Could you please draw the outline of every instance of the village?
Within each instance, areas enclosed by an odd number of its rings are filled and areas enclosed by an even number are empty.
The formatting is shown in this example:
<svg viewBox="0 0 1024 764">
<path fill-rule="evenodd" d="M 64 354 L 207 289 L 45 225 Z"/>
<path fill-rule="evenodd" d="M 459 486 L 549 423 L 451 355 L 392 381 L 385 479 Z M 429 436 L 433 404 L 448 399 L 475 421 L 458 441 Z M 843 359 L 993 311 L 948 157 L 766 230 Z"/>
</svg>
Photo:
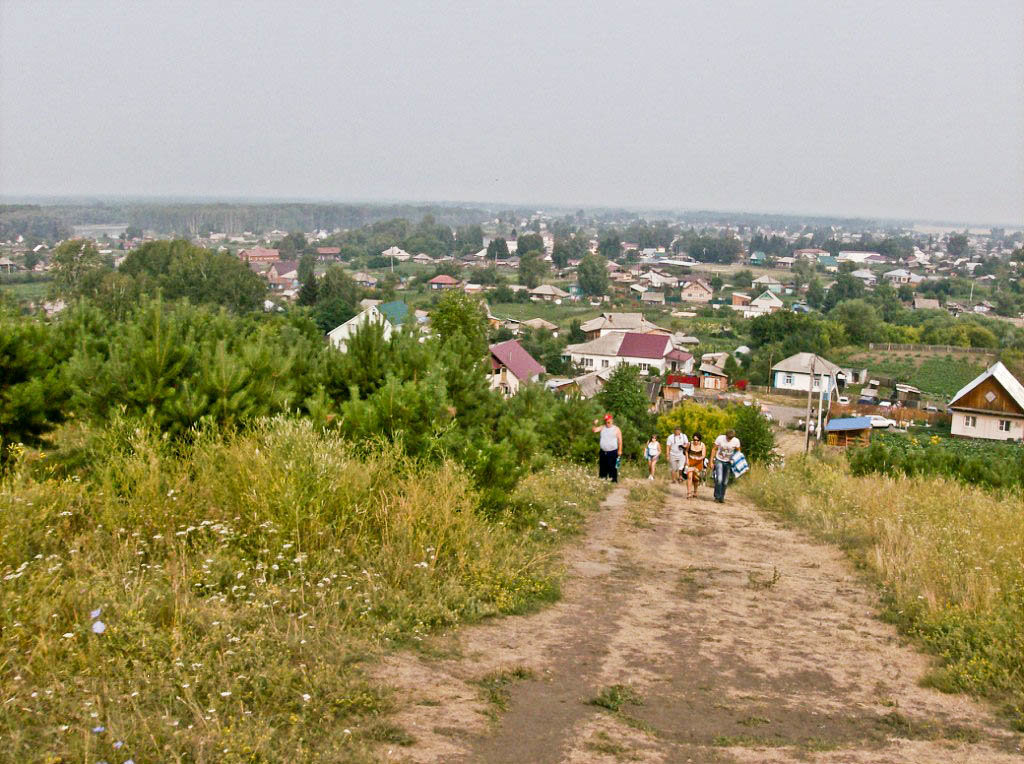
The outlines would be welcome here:
<svg viewBox="0 0 1024 764">
<path fill-rule="evenodd" d="M 510 397 L 524 384 L 539 384 L 561 395 L 593 398 L 621 363 L 636 367 L 644 378 L 652 412 L 664 411 L 686 400 L 757 406 L 780 425 L 806 430 L 831 443 L 865 442 L 873 428 L 950 427 L 954 436 L 1020 440 L 1020 423 L 998 418 L 998 413 L 1014 409 L 1013 374 L 1003 365 L 998 377 L 991 372 L 1000 350 L 991 343 L 968 340 L 869 343 L 867 348 L 837 347 L 838 357 L 815 347 L 788 346 L 789 353 L 756 362 L 744 328 L 757 318 L 785 313 L 810 317 L 822 311 L 830 293 L 843 292 L 833 303 L 878 295 L 918 316 L 983 317 L 1022 327 L 1021 314 L 1007 315 L 1005 278 L 1015 279 L 1022 265 L 1016 235 L 998 231 L 905 231 L 900 235 L 838 229 L 810 231 L 807 227 L 705 226 L 698 236 L 636 221 L 621 228 L 639 233 L 644 241 L 628 241 L 608 227 L 587 237 L 583 225 L 568 234 L 558 220 L 541 213 L 450 231 L 451 250 L 412 253 L 395 244 L 363 256 L 351 254 L 353 234 L 342 230 L 290 234 L 284 231 L 196 236 L 194 243 L 237 258 L 266 283 L 265 311 L 283 311 L 305 302 L 302 285 L 340 267 L 362 295 L 346 320 L 324 328 L 327 341 L 343 351 L 350 336 L 366 323 L 379 323 L 386 337 L 403 328 L 430 337 L 430 311 L 440 295 L 455 290 L 479 301 L 491 331 L 491 387 Z M 0 245 L 0 286 L 42 296 L 56 243 L 18 235 Z M 134 248 L 160 237 L 137 228 L 92 225 L 77 227 L 116 268 Z M 978 385 L 983 377 L 998 379 L 1002 393 L 963 421 L 957 414 L 962 385 Z M 726 244 L 726 262 L 701 261 L 709 242 Z M 65 307 L 62 299 L 29 300 L 26 306 L 53 314 Z M 941 358 L 953 362 L 956 372 L 937 386 L 933 368 Z M 468 230 L 481 246 L 474 251 L 458 238 Z M 854 248 L 864 240 L 881 243 L 877 251 Z M 827 236 L 830 249 L 814 246 Z"/>
</svg>

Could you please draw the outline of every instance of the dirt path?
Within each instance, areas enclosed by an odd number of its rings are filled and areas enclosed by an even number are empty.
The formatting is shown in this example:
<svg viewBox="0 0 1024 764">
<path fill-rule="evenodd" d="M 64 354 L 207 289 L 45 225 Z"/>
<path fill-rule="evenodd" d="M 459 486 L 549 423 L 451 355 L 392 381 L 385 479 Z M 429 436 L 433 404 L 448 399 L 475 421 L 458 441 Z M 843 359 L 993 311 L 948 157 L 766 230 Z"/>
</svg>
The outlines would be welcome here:
<svg viewBox="0 0 1024 764">
<path fill-rule="evenodd" d="M 398 687 L 403 706 L 395 721 L 417 740 L 413 746 L 381 750 L 385 760 L 491 762 L 711 761 L 974 762 L 1021 761 L 1021 739 L 998 724 L 984 707 L 964 697 L 945 695 L 917 686 L 928 662 L 899 641 L 894 629 L 874 619 L 874 601 L 837 550 L 807 540 L 765 518 L 733 494 L 723 506 L 711 502 L 707 487 L 702 498 L 689 501 L 674 487 L 664 505 L 641 523 L 627 508 L 625 487 L 616 491 L 592 520 L 585 538 L 568 553 L 569 573 L 562 602 L 535 615 L 503 619 L 461 631 L 436 647 L 433 656 L 402 654 L 387 659 L 380 677 Z"/>
</svg>

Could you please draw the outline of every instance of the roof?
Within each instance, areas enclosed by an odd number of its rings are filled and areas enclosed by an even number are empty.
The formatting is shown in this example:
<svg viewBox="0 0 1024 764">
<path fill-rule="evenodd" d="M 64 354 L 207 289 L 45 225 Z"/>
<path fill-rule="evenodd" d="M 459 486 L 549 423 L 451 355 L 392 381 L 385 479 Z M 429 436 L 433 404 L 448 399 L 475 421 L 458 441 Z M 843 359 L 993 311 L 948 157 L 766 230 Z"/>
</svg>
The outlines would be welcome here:
<svg viewBox="0 0 1024 764">
<path fill-rule="evenodd" d="M 664 293 L 650 291 L 646 291 L 641 297 L 641 302 L 658 302 L 662 303 L 665 302 L 665 297 Z"/>
<path fill-rule="evenodd" d="M 378 309 L 392 324 L 397 325 L 403 323 L 409 313 L 408 305 L 401 301 L 392 301 L 385 303 L 379 304 Z"/>
<path fill-rule="evenodd" d="M 701 372 L 711 376 L 727 377 L 728 376 L 722 368 L 710 363 L 702 363 L 698 370 Z"/>
<path fill-rule="evenodd" d="M 558 297 L 567 297 L 570 295 L 559 288 L 549 284 L 543 284 L 529 291 L 531 295 L 551 296 Z"/>
<path fill-rule="evenodd" d="M 298 262 L 293 260 L 281 260 L 272 264 L 272 266 L 279 275 L 283 275 L 292 271 L 297 271 L 298 266 Z"/>
<path fill-rule="evenodd" d="M 914 309 L 940 309 L 940 304 L 938 300 L 934 298 L 914 297 L 913 304 Z"/>
<path fill-rule="evenodd" d="M 673 349 L 664 357 L 668 360 L 684 362 L 693 358 L 693 355 L 687 352 L 677 349 Z"/>
<path fill-rule="evenodd" d="M 832 376 L 841 370 L 837 365 L 821 357 L 809 352 L 802 352 L 789 357 L 772 366 L 772 371 L 792 372 L 810 374 L 813 359 L 814 365 L 814 373 L 818 375 L 825 374 Z"/>
<path fill-rule="evenodd" d="M 758 297 L 751 301 L 751 304 L 756 303 L 762 303 L 767 302 L 776 305 L 782 306 L 784 303 L 781 298 L 769 290 L 766 290 L 758 296 Z"/>
<path fill-rule="evenodd" d="M 525 320 L 521 322 L 522 325 L 530 327 L 532 329 L 545 329 L 550 331 L 554 331 L 558 329 L 557 325 L 538 317 L 536 318 Z"/>
<path fill-rule="evenodd" d="M 994 377 L 1016 404 L 1024 410 L 1024 387 L 1012 374 L 1001 361 L 998 361 L 956 393 L 951 399 L 950 406 L 954 406 L 957 401 L 990 377 Z"/>
<path fill-rule="evenodd" d="M 428 283 L 435 284 L 455 285 L 459 283 L 458 280 L 446 274 L 441 274 L 434 277 L 428 281 Z"/>
<path fill-rule="evenodd" d="M 521 381 L 528 381 L 537 375 L 545 372 L 545 368 L 539 363 L 515 340 L 509 340 L 489 346 L 492 358 L 510 370 L 515 377 Z"/>
<path fill-rule="evenodd" d="M 768 275 L 764 275 L 754 279 L 752 283 L 759 284 L 776 284 L 781 285 L 781 282 L 773 277 Z"/>
<path fill-rule="evenodd" d="M 852 431 L 870 429 L 872 425 L 870 417 L 851 417 L 832 419 L 825 425 L 825 432 Z"/>
<path fill-rule="evenodd" d="M 315 251 L 320 255 L 336 255 L 340 254 L 340 247 L 319 247 Z"/>
<path fill-rule="evenodd" d="M 646 319 L 642 313 L 604 313 L 598 317 L 584 322 L 581 326 L 581 331 L 590 332 L 602 330 L 617 331 L 628 331 L 632 330 L 647 331 L 660 328 Z"/>
<path fill-rule="evenodd" d="M 618 349 L 617 355 L 621 357 L 629 357 L 663 359 L 672 348 L 670 337 L 663 335 L 626 332 L 622 337 L 622 341 Z"/>
<path fill-rule="evenodd" d="M 603 387 L 608 378 L 612 375 L 613 369 L 607 368 L 588 373 L 572 380 L 577 386 L 581 398 L 588 399 L 594 397 Z"/>
</svg>

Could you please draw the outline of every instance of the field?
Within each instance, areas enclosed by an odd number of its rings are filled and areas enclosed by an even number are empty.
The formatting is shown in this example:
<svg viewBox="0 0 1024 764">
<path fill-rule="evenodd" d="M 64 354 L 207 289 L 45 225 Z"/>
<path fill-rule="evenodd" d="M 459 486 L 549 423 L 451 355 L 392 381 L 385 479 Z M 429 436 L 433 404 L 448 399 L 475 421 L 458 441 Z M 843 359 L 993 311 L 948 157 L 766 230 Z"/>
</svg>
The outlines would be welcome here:
<svg viewBox="0 0 1024 764">
<path fill-rule="evenodd" d="M 397 646 L 416 647 L 438 630 L 504 613 L 521 613 L 560 595 L 556 544 L 576 530 L 606 489 L 579 468 L 552 467 L 528 477 L 497 516 L 481 513 L 478 495 L 462 468 L 450 462 L 423 464 L 409 460 L 392 446 L 358 448 L 303 421 L 276 418 L 237 435 L 200 434 L 190 443 L 174 444 L 138 424 L 119 423 L 104 431 L 66 429 L 55 454 L 21 453 L 0 486 L 0 690 L 5 708 L 0 717 L 0 761 L 365 761 L 378 744 L 403 745 L 413 741 L 410 732 L 389 721 L 393 700 L 365 668 Z"/>
<path fill-rule="evenodd" d="M 968 484 L 993 489 L 1009 488 L 1018 489 L 1024 488 L 1024 458 L 1019 444 L 950 438 L 923 434 L 907 436 L 884 433 L 874 435 L 870 446 L 846 451 L 854 475 L 880 474 L 890 476 L 936 476 L 960 480 Z"/>
<path fill-rule="evenodd" d="M 51 285 L 48 281 L 39 281 L 23 283 L 5 283 L 0 280 L 0 294 L 8 296 L 16 302 L 25 301 L 39 301 L 47 298 Z"/>
<path fill-rule="evenodd" d="M 941 355 L 925 353 L 886 351 L 855 351 L 844 353 L 837 353 L 833 359 L 839 366 L 866 367 L 871 375 L 893 377 L 924 392 L 947 399 L 986 369 L 986 358 L 976 356 L 957 356 L 950 354 Z"/>
<path fill-rule="evenodd" d="M 931 477 L 853 477 L 841 459 L 825 460 L 792 456 L 783 470 L 753 472 L 740 489 L 756 503 L 824 539 L 842 546 L 880 587 L 885 607 L 884 616 L 938 658 L 936 666 L 925 679 L 928 684 L 946 692 L 964 691 L 994 699 L 1018 729 L 1024 729 L 1024 601 L 1024 528 L 1021 495 L 988 493 L 955 481 Z"/>
</svg>

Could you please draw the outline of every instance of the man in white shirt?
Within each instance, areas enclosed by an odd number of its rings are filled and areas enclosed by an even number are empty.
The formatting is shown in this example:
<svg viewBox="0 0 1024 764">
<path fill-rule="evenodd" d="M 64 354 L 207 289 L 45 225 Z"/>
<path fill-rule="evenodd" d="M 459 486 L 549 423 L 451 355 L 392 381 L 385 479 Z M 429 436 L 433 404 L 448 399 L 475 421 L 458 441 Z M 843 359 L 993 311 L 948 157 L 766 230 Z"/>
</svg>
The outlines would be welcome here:
<svg viewBox="0 0 1024 764">
<path fill-rule="evenodd" d="M 714 500 L 719 503 L 724 503 L 727 482 L 731 471 L 731 463 L 733 456 L 741 447 L 740 441 L 735 436 L 735 431 L 731 429 L 724 434 L 718 436 L 714 443 L 711 457 L 714 467 Z"/>
<path fill-rule="evenodd" d="M 686 458 L 685 451 L 688 445 L 689 441 L 686 434 L 682 433 L 681 428 L 677 426 L 667 440 L 666 445 L 670 469 L 670 478 L 673 483 L 680 483 L 684 482 L 683 470 L 686 463 Z"/>
</svg>

